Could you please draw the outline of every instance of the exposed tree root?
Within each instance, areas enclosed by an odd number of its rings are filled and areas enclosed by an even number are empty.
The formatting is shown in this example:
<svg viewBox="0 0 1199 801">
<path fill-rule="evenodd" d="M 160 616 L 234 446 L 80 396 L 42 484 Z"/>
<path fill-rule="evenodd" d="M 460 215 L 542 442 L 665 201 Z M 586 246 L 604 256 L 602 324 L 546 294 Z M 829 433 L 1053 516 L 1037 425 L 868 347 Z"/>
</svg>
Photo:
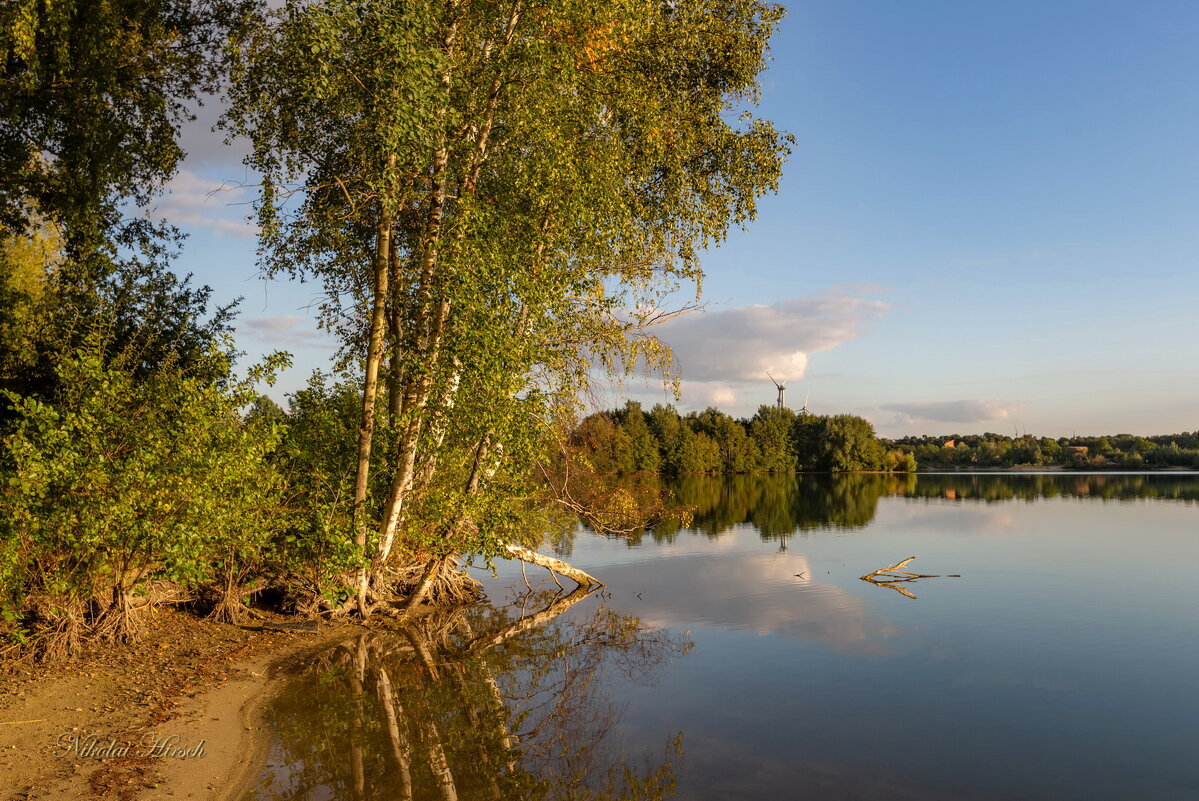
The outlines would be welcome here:
<svg viewBox="0 0 1199 801">
<path fill-rule="evenodd" d="M 82 648 L 86 631 L 83 610 L 77 604 L 70 607 L 55 609 L 40 623 L 42 632 L 36 641 L 34 648 L 35 658 L 41 661 L 55 661 L 76 655 Z"/>
<path fill-rule="evenodd" d="M 443 571 L 448 560 L 446 556 L 427 562 L 418 579 L 411 587 L 401 608 L 403 612 L 407 613 L 424 600 L 429 593 L 439 574 Z"/>
<path fill-rule="evenodd" d="M 248 609 L 242 601 L 238 592 L 225 590 L 210 611 L 208 617 L 214 621 L 236 625 L 241 623 Z"/>
<path fill-rule="evenodd" d="M 404 597 L 404 610 L 408 611 L 423 602 L 438 606 L 454 606 L 478 600 L 482 594 L 482 585 L 463 570 L 455 556 L 449 555 L 424 562 L 406 565 L 396 569 L 388 576 L 388 582 L 398 594 Z"/>
<path fill-rule="evenodd" d="M 482 585 L 463 570 L 455 556 L 450 555 L 391 567 L 367 584 L 365 598 L 367 615 L 379 612 L 393 616 L 408 613 L 423 603 L 438 606 L 449 607 L 473 602 L 482 597 Z M 310 610 L 313 614 L 323 614 L 333 619 L 353 614 L 358 608 L 358 595 L 354 594 L 335 606 L 327 602 L 314 603 Z"/>
<path fill-rule="evenodd" d="M 140 630 L 135 609 L 128 594 L 123 587 L 117 586 L 112 588 L 112 597 L 108 606 L 99 613 L 90 634 L 101 641 L 132 643 L 139 639 Z"/>
<path fill-rule="evenodd" d="M 392 616 L 405 616 L 424 604 L 440 607 L 450 607 L 474 602 L 482 596 L 482 585 L 464 570 L 455 555 L 446 555 L 425 560 L 391 567 L 368 584 L 365 597 L 367 616 L 378 612 Z M 517 544 L 506 544 L 504 549 L 512 557 L 547 569 L 556 582 L 559 575 L 567 577 L 583 588 L 603 586 L 603 582 L 563 561 L 541 554 Z M 355 593 L 336 606 L 326 602 L 312 607 L 311 612 L 337 618 L 352 614 L 358 607 L 359 596 Z"/>
</svg>

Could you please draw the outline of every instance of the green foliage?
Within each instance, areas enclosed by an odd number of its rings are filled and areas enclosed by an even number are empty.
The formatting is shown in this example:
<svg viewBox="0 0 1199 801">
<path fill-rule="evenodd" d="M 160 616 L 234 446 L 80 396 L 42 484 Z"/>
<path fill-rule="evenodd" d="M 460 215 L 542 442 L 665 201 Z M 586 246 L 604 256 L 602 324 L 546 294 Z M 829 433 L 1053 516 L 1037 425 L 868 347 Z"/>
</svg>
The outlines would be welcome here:
<svg viewBox="0 0 1199 801">
<path fill-rule="evenodd" d="M 229 22 L 239 17 L 239 4 L 222 0 L 113 0 L 103 3 L 80 0 L 13 0 L 0 6 L 0 171 L 0 229 L 21 233 L 37 226 L 40 217 L 61 229 L 68 252 L 76 259 L 106 258 L 112 245 L 154 238 L 144 224 L 122 217 L 120 203 L 128 198 L 143 206 L 173 174 L 183 154 L 176 141 L 178 126 L 188 113 L 183 103 L 214 87 L 216 46 Z"/>
<path fill-rule="evenodd" d="M 293 602 L 304 603 L 320 597 L 338 601 L 341 590 L 340 576 L 360 563 L 363 553 L 353 542 L 350 502 L 355 463 L 354 441 L 361 402 L 359 391 L 345 384 L 330 383 L 327 377 L 319 372 L 310 377 L 307 387 L 291 395 L 288 413 L 283 417 L 275 404 L 258 400 L 247 415 L 248 422 L 257 417 L 281 421 L 283 434 L 280 447 L 271 455 L 272 466 L 285 478 L 285 526 L 273 542 L 269 567 L 272 585 L 282 590 Z"/>
<path fill-rule="evenodd" d="M 772 406 L 762 406 L 751 420 L 737 420 L 714 408 L 681 417 L 673 406 L 656 404 L 647 416 L 638 405 L 631 402 L 622 410 L 588 416 L 574 431 L 573 440 L 600 472 L 617 473 L 641 469 L 637 464 L 655 464 L 652 460 L 637 461 L 635 450 L 657 454 L 657 471 L 670 474 L 702 472 L 793 472 L 797 470 L 832 472 L 875 470 L 910 472 L 917 468 L 913 453 L 896 448 L 888 451 L 874 435 L 873 427 L 862 418 L 848 415 L 829 417 L 802 415 Z"/>
<path fill-rule="evenodd" d="M 1062 438 L 1035 437 L 1027 435 L 1014 438 L 994 433 L 975 435 L 939 437 L 906 437 L 893 443 L 915 454 L 921 466 L 947 468 L 1003 468 L 1017 466 L 1058 466 L 1076 469 L 1158 469 L 1174 467 L 1189 468 L 1199 464 L 1199 436 L 1186 432 L 1178 434 L 1142 437 L 1127 434 Z"/>
<path fill-rule="evenodd" d="M 718 449 L 719 460 L 715 469 L 725 472 L 746 472 L 759 466 L 761 459 L 761 453 L 756 443 L 748 434 L 745 426 L 719 410 L 710 407 L 695 417 L 693 425 L 697 431 L 709 437 Z"/>
<path fill-rule="evenodd" d="M 592 468 L 599 473 L 617 473 L 632 472 L 635 468 L 635 462 L 632 439 L 624 427 L 616 424 L 611 416 L 602 413 L 588 416 L 576 427 L 572 435 L 572 444 L 584 449 L 590 459 Z"/>
<path fill-rule="evenodd" d="M 114 269 L 102 276 L 80 282 L 70 267 L 73 262 L 62 250 L 56 227 L 44 222 L 36 232 L 25 235 L 12 234 L 0 240 L 0 390 L 49 401 L 60 391 L 58 364 L 84 348 L 98 355 L 107 364 L 119 359 L 122 369 L 138 380 L 169 363 L 177 370 L 213 381 L 224 378 L 225 361 L 211 359 L 211 353 L 224 347 L 236 303 L 209 310 L 210 287 L 192 287 L 190 277 L 178 278 L 164 261 L 130 258 L 108 265 Z M 0 400 L 0 427 L 11 415 L 7 401 Z"/>
<path fill-rule="evenodd" d="M 269 582 L 300 597 L 339 599 L 347 574 L 364 565 L 383 573 L 393 535 L 408 560 L 454 553 L 499 554 L 505 541 L 540 537 L 555 497 L 551 446 L 598 363 L 619 374 L 642 364 L 668 370 L 669 351 L 645 331 L 680 283 L 701 280 L 697 254 L 755 216 L 757 197 L 776 188 L 789 141 L 749 112 L 781 8 L 758 1 L 519 3 L 331 0 L 248 14 L 241 0 L 119 0 L 104 4 L 17 1 L 0 11 L 4 72 L 0 87 L 0 224 L 0 378 L 4 492 L 3 587 L 8 618 L 71 639 L 83 628 L 126 634 L 128 596 L 158 579 L 214 591 L 221 614 L 235 616 L 244 594 Z M 319 376 L 283 411 L 233 376 L 225 343 L 232 307 L 207 314 L 208 294 L 169 272 L 172 229 L 121 216 L 124 204 L 145 205 L 173 174 L 182 154 L 175 138 L 188 101 L 217 83 L 216 45 L 236 25 L 228 55 L 229 130 L 253 143 L 248 163 L 265 175 L 259 211 L 264 270 L 317 275 L 328 290 L 322 320 L 342 336 L 341 372 L 364 370 L 361 384 L 332 383 Z M 762 457 L 746 426 L 714 411 L 682 420 L 670 409 L 674 434 L 661 440 L 653 417 L 631 405 L 617 415 L 588 419 L 582 432 L 595 467 L 612 472 L 750 470 Z M 626 518 L 642 496 L 632 490 L 610 495 L 611 519 Z M 303 186 L 286 216 L 282 201 Z"/>
<path fill-rule="evenodd" d="M 695 430 L 691 420 L 685 420 L 683 424 L 683 454 L 679 472 L 718 472 L 721 468 L 722 463 L 719 443 L 705 432 Z"/>
<path fill-rule="evenodd" d="M 394 532 L 409 557 L 448 552 L 467 544 L 489 554 L 546 498 L 539 482 L 557 420 L 572 416 L 596 362 L 619 373 L 643 362 L 662 369 L 670 363 L 667 349 L 642 330 L 656 318 L 658 302 L 684 282 L 701 278 L 696 253 L 755 216 L 757 196 L 776 187 L 788 143 L 771 125 L 748 114 L 780 8 L 764 3 L 680 2 L 672 9 L 637 1 L 507 4 L 337 0 L 316 4 L 295 0 L 244 27 L 232 51 L 229 129 L 254 143 L 249 163 L 266 177 L 259 205 L 265 270 L 316 275 L 328 288 L 324 321 L 342 336 L 342 366 L 363 372 L 360 487 L 368 488 L 359 510 L 360 538 L 382 564 Z M 609 470 L 682 469 L 719 469 L 719 444 L 707 434 L 686 429 L 669 455 L 653 452 L 644 433 L 595 418 L 585 422 L 597 469 Z"/>
<path fill-rule="evenodd" d="M 639 403 L 628 400 L 623 410 L 613 412 L 613 417 L 629 439 L 632 452 L 633 470 L 639 472 L 657 472 L 661 465 L 661 456 L 658 446 L 651 433 L 645 415 Z"/>
<path fill-rule="evenodd" d="M 910 451 L 905 451 L 901 449 L 888 449 L 883 455 L 881 466 L 883 470 L 890 472 L 915 472 L 917 465 L 915 457 Z"/>
<path fill-rule="evenodd" d="M 162 578 L 192 589 L 212 585 L 225 603 L 239 604 L 243 579 L 254 569 L 276 525 L 280 478 L 265 460 L 282 432 L 270 421 L 243 422 L 238 410 L 258 397 L 252 386 L 286 362 L 283 356 L 272 357 L 246 380 L 217 383 L 165 363 L 147 376 L 119 360 L 107 365 L 98 344 L 57 364 L 58 392 L 51 402 L 7 393 L 17 417 L 3 443 L 5 459 L 12 467 L 0 497 L 4 515 L 4 610 L 48 630 L 65 621 L 101 623 L 116 614 L 113 631 L 123 637 L 132 633 L 125 612 L 129 596 Z M 210 354 L 214 369 L 229 362 L 220 352 Z"/>
<path fill-rule="evenodd" d="M 792 434 L 796 416 L 790 409 L 767 405 L 761 405 L 749 423 L 749 434 L 758 447 L 759 456 L 758 469 L 770 472 L 788 472 L 796 469 L 798 458 L 795 439 Z"/>
<path fill-rule="evenodd" d="M 24 234 L 10 234 L 0 238 L 0 387 L 12 387 L 15 381 L 39 370 L 41 344 L 48 339 L 46 323 L 56 315 L 51 276 L 61 256 L 61 239 L 56 228 L 44 223 Z"/>
<path fill-rule="evenodd" d="M 883 464 L 884 449 L 875 436 L 873 426 L 863 418 L 845 414 L 826 417 L 817 417 L 806 424 L 814 429 L 811 435 L 816 449 L 808 456 L 812 465 L 821 470 L 835 472 L 878 470 Z"/>
</svg>

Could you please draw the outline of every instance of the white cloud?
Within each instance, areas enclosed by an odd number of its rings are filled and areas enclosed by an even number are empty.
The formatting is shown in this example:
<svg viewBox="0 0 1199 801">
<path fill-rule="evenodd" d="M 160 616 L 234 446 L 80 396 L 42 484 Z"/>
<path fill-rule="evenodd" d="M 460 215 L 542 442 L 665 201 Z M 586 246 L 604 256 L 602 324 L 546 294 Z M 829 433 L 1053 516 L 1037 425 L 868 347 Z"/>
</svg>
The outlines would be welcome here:
<svg viewBox="0 0 1199 801">
<path fill-rule="evenodd" d="M 813 354 L 833 349 L 861 334 L 866 324 L 882 316 L 890 308 L 888 304 L 861 296 L 872 288 L 864 287 L 838 287 L 814 297 L 785 299 L 769 305 L 719 307 L 682 316 L 656 327 L 654 331 L 675 353 L 675 372 L 682 378 L 680 406 L 685 409 L 713 406 L 733 415 L 752 414 L 759 404 L 774 402 L 776 394 L 767 372 L 796 390 L 796 384 L 803 379 Z M 619 393 L 649 404 L 674 401 L 648 379 L 644 390 L 628 388 Z M 793 391 L 786 399 L 793 408 L 799 408 Z"/>
<path fill-rule="evenodd" d="M 309 322 L 308 318 L 293 314 L 285 314 L 271 317 L 249 318 L 239 321 L 236 327 L 239 333 L 259 341 L 274 344 L 309 345 L 325 345 L 327 337 L 320 332 L 306 327 Z"/>
<path fill-rule="evenodd" d="M 206 228 L 225 235 L 242 238 L 256 237 L 258 233 L 257 225 L 246 219 L 253 196 L 250 192 L 235 186 L 207 179 L 187 170 L 181 170 L 167 185 L 165 194 L 156 204 L 152 212 L 153 216 L 165 218 L 169 223 L 184 228 Z"/>
<path fill-rule="evenodd" d="M 701 406 L 713 406 L 719 408 L 727 408 L 737 402 L 737 394 L 733 387 L 719 383 L 715 384 L 687 383 L 686 388 L 686 394 L 691 402 Z"/>
<path fill-rule="evenodd" d="M 884 405 L 880 408 L 898 413 L 903 423 L 928 422 L 975 423 L 1007 419 L 1014 413 L 1025 407 L 1022 403 L 989 399 L 895 403 Z"/>
<path fill-rule="evenodd" d="M 811 354 L 829 350 L 858 336 L 864 324 L 879 317 L 889 308 L 887 304 L 845 292 L 832 292 L 814 297 L 782 300 L 774 304 L 711 309 L 687 315 L 662 325 L 657 333 L 674 351 L 678 370 L 687 382 L 715 382 L 762 381 L 768 372 L 783 381 L 797 381 L 803 377 Z"/>
</svg>

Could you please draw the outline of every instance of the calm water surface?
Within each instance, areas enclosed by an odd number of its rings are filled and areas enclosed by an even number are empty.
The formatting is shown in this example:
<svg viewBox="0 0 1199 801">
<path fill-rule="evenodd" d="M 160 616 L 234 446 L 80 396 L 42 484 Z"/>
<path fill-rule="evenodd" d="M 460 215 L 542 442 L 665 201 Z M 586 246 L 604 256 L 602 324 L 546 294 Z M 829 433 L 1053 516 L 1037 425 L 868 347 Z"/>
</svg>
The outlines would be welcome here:
<svg viewBox="0 0 1199 801">
<path fill-rule="evenodd" d="M 298 667 L 270 711 L 275 739 L 252 799 L 742 799 L 1199 799 L 1199 582 L 1199 474 L 918 475 L 912 476 L 687 478 L 675 489 L 696 511 L 693 527 L 613 540 L 585 532 L 559 544 L 559 553 L 608 584 L 603 594 L 563 593 L 539 571 L 529 570 L 532 593 L 511 565 L 486 582 L 492 604 L 435 616 L 407 628 L 371 633 Z M 909 595 L 858 578 L 914 554 L 910 570 L 945 575 L 900 585 Z"/>
</svg>

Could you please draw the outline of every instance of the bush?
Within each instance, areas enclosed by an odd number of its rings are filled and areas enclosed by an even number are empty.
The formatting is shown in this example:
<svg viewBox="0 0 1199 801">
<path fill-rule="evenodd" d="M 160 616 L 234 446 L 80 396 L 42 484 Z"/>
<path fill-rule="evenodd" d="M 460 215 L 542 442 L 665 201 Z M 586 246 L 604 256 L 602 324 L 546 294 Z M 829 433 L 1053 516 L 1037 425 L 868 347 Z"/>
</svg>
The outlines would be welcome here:
<svg viewBox="0 0 1199 801">
<path fill-rule="evenodd" d="M 229 379 L 229 357 L 219 352 L 209 354 L 210 365 L 221 369 L 227 378 L 216 382 L 166 363 L 138 379 L 124 358 L 105 363 L 97 346 L 61 361 L 56 368 L 58 392 L 50 402 L 6 393 L 15 417 L 1 447 L 8 480 L 0 492 L 0 510 L 3 514 L 2 610 L 14 637 L 39 639 L 44 653 L 71 652 L 87 636 L 126 640 L 136 638 L 135 598 L 157 580 L 170 580 L 189 590 L 205 590 L 215 600 L 214 615 L 233 620 L 242 606 L 243 582 L 254 572 L 277 525 L 281 481 L 266 458 L 279 442 L 280 425 L 265 419 L 245 423 L 238 412 L 257 397 L 252 384 L 286 360 L 276 355 L 244 382 Z"/>
</svg>

